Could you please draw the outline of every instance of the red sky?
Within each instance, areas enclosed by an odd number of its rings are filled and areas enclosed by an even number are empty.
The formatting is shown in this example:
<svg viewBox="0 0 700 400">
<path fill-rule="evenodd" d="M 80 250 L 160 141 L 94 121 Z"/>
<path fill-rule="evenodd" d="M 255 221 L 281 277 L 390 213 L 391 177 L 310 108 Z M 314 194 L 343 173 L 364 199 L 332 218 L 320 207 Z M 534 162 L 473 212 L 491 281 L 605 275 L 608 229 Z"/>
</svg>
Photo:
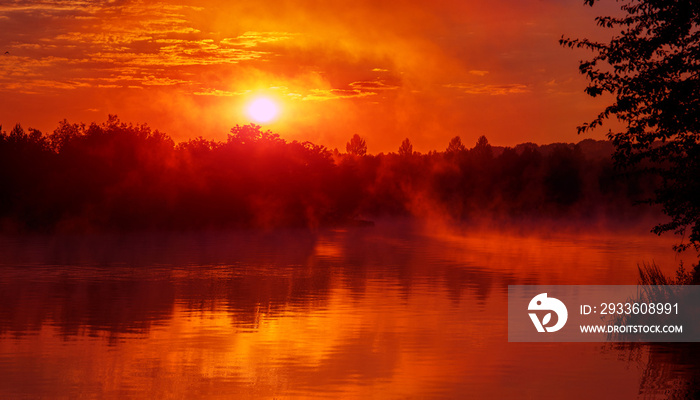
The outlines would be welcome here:
<svg viewBox="0 0 700 400">
<path fill-rule="evenodd" d="M 523 142 L 577 142 L 588 137 L 603 138 L 606 128 L 585 136 L 576 135 L 576 126 L 591 119 L 605 104 L 582 93 L 587 81 L 577 73 L 578 60 L 591 54 L 559 47 L 560 35 L 596 37 L 603 35 L 593 19 L 616 5 L 584 6 L 582 0 L 475 0 L 335 1 L 299 0 L 277 1 L 114 1 L 13 0 L 0 2 L 0 123 L 6 131 L 16 123 L 50 133 L 64 117 L 71 122 L 103 122 L 109 114 L 116 114 L 124 121 L 149 124 L 179 141 L 198 136 L 222 140 L 233 125 L 252 122 L 243 110 L 255 96 L 267 96 L 280 104 L 281 118 L 265 126 L 288 140 L 307 140 L 341 150 L 354 132 L 366 138 L 370 153 L 394 151 L 407 136 L 418 151 L 443 150 L 452 136 L 459 135 L 469 148 L 483 134 L 495 145 L 513 145 Z"/>
</svg>

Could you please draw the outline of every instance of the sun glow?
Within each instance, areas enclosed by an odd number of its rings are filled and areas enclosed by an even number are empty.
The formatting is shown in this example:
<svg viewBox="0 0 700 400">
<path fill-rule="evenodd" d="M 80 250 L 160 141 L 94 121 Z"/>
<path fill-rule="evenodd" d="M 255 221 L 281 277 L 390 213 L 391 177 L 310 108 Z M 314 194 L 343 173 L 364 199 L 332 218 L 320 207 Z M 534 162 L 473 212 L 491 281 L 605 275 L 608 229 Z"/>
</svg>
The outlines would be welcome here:
<svg viewBox="0 0 700 400">
<path fill-rule="evenodd" d="M 279 113 L 279 108 L 277 104 L 269 98 L 262 97 L 254 100 L 250 103 L 247 109 L 247 112 L 250 117 L 257 122 L 263 123 L 270 122 L 274 120 L 278 117 Z"/>
</svg>

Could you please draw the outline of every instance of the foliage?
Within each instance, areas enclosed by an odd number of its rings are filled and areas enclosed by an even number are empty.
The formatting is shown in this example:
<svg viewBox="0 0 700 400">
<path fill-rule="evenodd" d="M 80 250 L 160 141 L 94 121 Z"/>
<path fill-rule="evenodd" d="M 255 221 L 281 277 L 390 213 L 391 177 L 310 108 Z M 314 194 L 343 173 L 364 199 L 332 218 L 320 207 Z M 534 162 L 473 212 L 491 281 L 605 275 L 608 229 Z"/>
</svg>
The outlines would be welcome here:
<svg viewBox="0 0 700 400">
<path fill-rule="evenodd" d="M 484 161 L 492 158 L 492 148 L 487 139 L 483 134 L 478 139 L 475 146 L 472 151 L 473 151 L 476 157 Z"/>
<path fill-rule="evenodd" d="M 450 141 L 446 150 L 446 153 L 458 153 L 464 151 L 465 151 L 465 147 L 462 142 L 460 136 L 454 136 Z"/>
<path fill-rule="evenodd" d="M 288 141 L 255 125 L 235 126 L 225 141 L 208 140 L 201 136 L 176 144 L 166 135 L 148 126 L 122 123 L 115 115 L 102 124 L 73 124 L 62 120 L 52 134 L 44 135 L 38 131 L 15 126 L 9 133 L 0 133 L 0 229 L 55 230 L 88 230 L 180 229 L 230 227 L 314 226 L 344 224 L 359 218 L 389 216 L 445 217 L 462 221 L 484 218 L 521 218 L 590 216 L 638 217 L 639 212 L 630 207 L 637 197 L 649 194 L 655 186 L 643 175 L 622 178 L 614 173 L 611 160 L 612 144 L 588 139 L 577 145 L 558 144 L 543 146 L 524 144 L 511 148 L 492 147 L 484 136 L 469 151 L 414 153 L 409 140 L 404 140 L 399 153 L 373 155 L 333 154 L 324 147 L 308 142 Z"/>
<path fill-rule="evenodd" d="M 408 138 L 406 138 L 401 144 L 398 150 L 398 154 L 405 157 L 408 156 L 412 156 L 413 154 L 413 146 Z"/>
<path fill-rule="evenodd" d="M 228 143 L 246 144 L 263 143 L 273 144 L 274 143 L 282 143 L 282 140 L 279 135 L 271 132 L 270 130 L 262 131 L 260 125 L 253 124 L 241 126 L 237 125 L 233 128 L 231 130 L 227 140 Z"/>
<path fill-rule="evenodd" d="M 579 70 L 590 82 L 585 92 L 594 97 L 609 93 L 615 100 L 589 123 L 579 127 L 579 133 L 600 126 L 604 120 L 614 116 L 626 124 L 625 129 L 619 132 L 609 132 L 609 136 L 616 148 L 615 158 L 619 165 L 626 167 L 640 165 L 652 170 L 660 176 L 663 182 L 650 201 L 661 205 L 672 221 L 655 226 L 654 232 L 674 231 L 679 234 L 688 233 L 689 243 L 676 247 L 682 250 L 693 244 L 700 249 L 700 3 L 694 0 L 627 0 L 620 6 L 625 15 L 620 17 L 604 16 L 596 18 L 598 25 L 619 32 L 608 43 L 582 39 L 560 39 L 563 46 L 590 49 L 595 53 L 594 58 L 580 63 Z M 593 5 L 596 0 L 585 0 L 586 4 Z"/>
<path fill-rule="evenodd" d="M 364 156 L 367 152 L 367 146 L 365 140 L 361 138 L 358 134 L 354 134 L 350 141 L 346 145 L 346 149 L 347 153 L 359 156 Z"/>
</svg>

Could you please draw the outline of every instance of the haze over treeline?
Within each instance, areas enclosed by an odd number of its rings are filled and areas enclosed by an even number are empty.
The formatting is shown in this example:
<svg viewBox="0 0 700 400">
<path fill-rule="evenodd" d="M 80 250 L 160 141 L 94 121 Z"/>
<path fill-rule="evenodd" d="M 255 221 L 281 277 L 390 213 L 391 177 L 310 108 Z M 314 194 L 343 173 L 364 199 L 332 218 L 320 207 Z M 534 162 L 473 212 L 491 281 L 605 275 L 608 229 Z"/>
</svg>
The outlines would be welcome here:
<svg viewBox="0 0 700 400">
<path fill-rule="evenodd" d="M 635 216 L 641 211 L 631 206 L 650 195 L 656 186 L 652 177 L 639 173 L 619 174 L 611 161 L 612 146 L 609 142 L 586 139 L 577 144 L 536 145 L 528 142 L 511 148 L 492 147 L 484 136 L 470 149 L 457 136 L 443 149 L 423 154 L 413 152 L 409 139 L 403 142 L 396 153 L 371 155 L 359 136 L 348 143 L 347 154 L 308 142 L 288 142 L 256 125 L 235 126 L 225 141 L 211 141 L 200 136 L 177 144 L 165 134 L 144 125 L 125 124 L 112 115 L 105 123 L 89 125 L 61 122 L 51 135 L 17 125 L 8 132 L 0 132 L 0 218 L 4 230 L 171 229 L 333 225 L 386 216 L 446 217 L 463 222 L 483 218 L 583 218 Z"/>
</svg>

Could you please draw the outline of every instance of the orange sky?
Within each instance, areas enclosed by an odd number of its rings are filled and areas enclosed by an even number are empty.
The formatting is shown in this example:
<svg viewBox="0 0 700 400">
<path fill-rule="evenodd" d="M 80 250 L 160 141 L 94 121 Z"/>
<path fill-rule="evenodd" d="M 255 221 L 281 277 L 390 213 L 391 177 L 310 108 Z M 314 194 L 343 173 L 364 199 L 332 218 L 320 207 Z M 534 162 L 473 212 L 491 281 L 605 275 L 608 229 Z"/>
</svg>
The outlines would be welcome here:
<svg viewBox="0 0 700 400">
<path fill-rule="evenodd" d="M 581 0 L 492 0 L 320 1 L 316 0 L 258 1 L 128 1 L 13 0 L 0 2 L 0 123 L 5 131 L 18 122 L 50 133 L 64 117 L 71 122 L 105 121 L 108 114 L 117 114 L 123 121 L 145 123 L 169 134 L 177 141 L 199 136 L 222 140 L 233 125 L 250 123 L 244 107 L 256 96 L 265 95 L 280 103 L 280 119 L 263 125 L 289 140 L 307 140 L 341 150 L 354 132 L 366 138 L 370 153 L 396 151 L 402 140 L 409 136 L 416 151 L 443 150 L 452 136 L 460 135 L 469 148 L 483 134 L 495 145 L 513 145 L 523 142 L 577 142 L 588 137 L 603 138 L 607 129 L 579 137 L 574 127 L 594 116 L 605 103 L 584 95 L 585 79 L 577 74 L 578 61 L 590 53 L 561 48 L 557 41 L 562 36 L 601 36 L 593 18 L 611 6 L 584 7 Z"/>
</svg>

